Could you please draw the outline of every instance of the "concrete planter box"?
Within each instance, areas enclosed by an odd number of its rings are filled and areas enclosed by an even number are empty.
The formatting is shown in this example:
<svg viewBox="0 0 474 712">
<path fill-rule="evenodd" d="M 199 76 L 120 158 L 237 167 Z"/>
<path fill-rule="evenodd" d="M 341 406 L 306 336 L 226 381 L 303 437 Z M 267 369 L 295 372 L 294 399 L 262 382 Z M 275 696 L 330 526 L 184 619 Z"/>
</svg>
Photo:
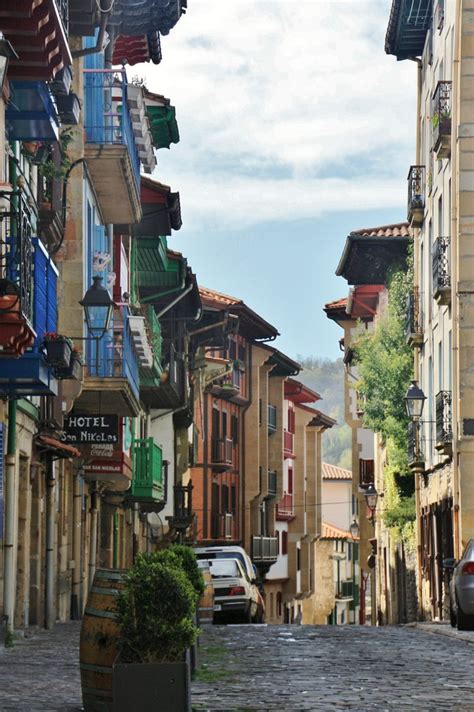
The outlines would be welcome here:
<svg viewBox="0 0 474 712">
<path fill-rule="evenodd" d="M 184 662 L 170 663 L 116 664 L 113 669 L 113 712 L 167 712 L 190 712 L 191 708 L 190 676 L 188 663 Z"/>
</svg>

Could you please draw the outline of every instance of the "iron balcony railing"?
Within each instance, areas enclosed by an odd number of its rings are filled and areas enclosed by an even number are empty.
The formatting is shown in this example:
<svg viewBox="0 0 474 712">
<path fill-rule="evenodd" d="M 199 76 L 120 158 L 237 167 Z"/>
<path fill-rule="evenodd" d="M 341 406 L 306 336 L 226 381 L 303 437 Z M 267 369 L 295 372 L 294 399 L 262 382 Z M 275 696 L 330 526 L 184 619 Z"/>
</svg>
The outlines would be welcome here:
<svg viewBox="0 0 474 712">
<path fill-rule="evenodd" d="M 451 391 L 441 391 L 436 394 L 435 400 L 436 416 L 436 444 L 441 445 L 446 444 L 451 442 L 453 437 L 452 426 L 452 398 Z"/>
<path fill-rule="evenodd" d="M 167 517 L 171 527 L 177 530 L 184 530 L 192 524 L 193 518 L 193 511 L 192 496 L 193 486 L 191 481 L 186 485 L 174 485 L 173 492 L 173 514 L 171 517 Z"/>
<path fill-rule="evenodd" d="M 276 432 L 277 426 L 277 409 L 275 405 L 268 404 L 268 431 L 270 435 Z"/>
<path fill-rule="evenodd" d="M 272 536 L 274 537 L 258 535 L 251 536 L 252 542 L 252 558 L 254 562 L 273 562 L 277 560 L 278 556 L 278 537 Z"/>
<path fill-rule="evenodd" d="M 293 493 L 284 493 L 281 499 L 278 503 L 277 508 L 277 515 L 281 517 L 292 517 L 294 512 L 293 503 Z"/>
<path fill-rule="evenodd" d="M 412 165 L 408 175 L 408 198 L 407 213 L 408 221 L 415 227 L 422 226 L 425 204 L 425 193 L 426 189 L 425 170 L 425 166 L 417 165 Z"/>
<path fill-rule="evenodd" d="M 31 211 L 24 197 L 21 195 L 15 198 L 5 196 L 9 202 L 8 210 L 0 213 L 0 314 L 14 313 L 32 325 L 33 319 L 33 257 Z"/>
<path fill-rule="evenodd" d="M 212 463 L 223 465 L 232 465 L 232 452 L 233 442 L 230 438 L 224 437 L 226 438 L 212 438 Z"/>
<path fill-rule="evenodd" d="M 211 512 L 211 537 L 214 539 L 230 539 L 234 538 L 235 519 L 233 513 L 225 512 L 227 513 Z"/>
<path fill-rule="evenodd" d="M 97 344 L 95 340 L 88 343 L 86 366 L 88 376 L 95 378 L 126 378 L 135 396 L 139 397 L 139 369 L 138 360 L 133 347 L 133 341 L 127 317 L 125 317 L 122 329 L 113 329 L 99 340 Z"/>
<path fill-rule="evenodd" d="M 66 36 L 68 36 L 69 26 L 69 0 L 54 0 L 55 3 L 58 9 L 59 14 L 61 18 Z"/>
<path fill-rule="evenodd" d="M 433 149 L 441 157 L 447 157 L 450 152 L 451 130 L 451 113 L 452 109 L 451 96 L 451 91 L 452 85 L 451 81 L 443 81 L 438 82 L 437 86 L 432 99 L 431 110 Z"/>
<path fill-rule="evenodd" d="M 421 431 L 420 422 L 416 421 L 409 421 L 408 426 L 408 454 L 409 464 L 413 465 L 416 463 L 420 463 L 424 462 L 424 454 L 421 445 Z"/>
<path fill-rule="evenodd" d="M 134 180 L 138 191 L 140 187 L 140 161 L 127 99 L 127 80 L 125 70 L 93 69 L 84 69 L 85 81 L 85 113 L 84 128 L 87 143 L 103 145 L 122 145 L 127 147 L 131 160 Z"/>
<path fill-rule="evenodd" d="M 421 343 L 423 338 L 422 316 L 420 294 L 417 286 L 407 297 L 406 322 L 405 321 L 407 339 L 413 344 Z"/>
<path fill-rule="evenodd" d="M 451 288 L 451 265 L 450 252 L 451 242 L 449 237 L 438 237 L 433 246 L 432 265 L 433 287 L 434 298 L 441 303 L 449 303 Z"/>
<path fill-rule="evenodd" d="M 152 437 L 141 439 L 135 439 L 133 442 L 133 472 L 131 493 L 133 497 L 154 501 L 163 499 L 164 492 L 163 481 L 163 467 L 162 450 L 154 441 Z"/>
</svg>

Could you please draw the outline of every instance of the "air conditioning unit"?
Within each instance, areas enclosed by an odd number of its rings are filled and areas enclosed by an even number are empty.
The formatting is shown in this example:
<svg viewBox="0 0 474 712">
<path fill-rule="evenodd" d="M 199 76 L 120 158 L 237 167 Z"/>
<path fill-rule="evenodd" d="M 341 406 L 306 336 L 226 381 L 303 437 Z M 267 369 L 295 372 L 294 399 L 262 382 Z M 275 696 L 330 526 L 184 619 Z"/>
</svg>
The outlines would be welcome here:
<svg viewBox="0 0 474 712">
<path fill-rule="evenodd" d="M 226 513 L 224 516 L 224 537 L 227 539 L 232 539 L 233 535 L 232 529 L 233 527 L 233 514 L 231 513 Z"/>
</svg>

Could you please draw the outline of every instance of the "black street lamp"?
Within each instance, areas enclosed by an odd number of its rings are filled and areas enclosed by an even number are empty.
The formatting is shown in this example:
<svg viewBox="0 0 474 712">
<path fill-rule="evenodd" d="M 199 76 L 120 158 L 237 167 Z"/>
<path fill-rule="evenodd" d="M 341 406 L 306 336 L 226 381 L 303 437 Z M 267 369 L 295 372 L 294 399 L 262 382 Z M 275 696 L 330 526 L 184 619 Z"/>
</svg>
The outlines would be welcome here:
<svg viewBox="0 0 474 712">
<path fill-rule="evenodd" d="M 378 494 L 373 483 L 370 483 L 365 492 L 365 497 L 367 506 L 370 511 L 372 516 L 375 512 L 378 498 Z"/>
<path fill-rule="evenodd" d="M 7 74 L 8 66 L 10 59 L 17 59 L 19 58 L 17 54 L 9 41 L 5 39 L 3 34 L 4 33 L 0 32 L 0 92 L 2 91 L 5 79 Z"/>
<path fill-rule="evenodd" d="M 421 418 L 426 397 L 421 389 L 418 385 L 416 380 L 413 380 L 404 398 L 407 415 L 413 421 L 419 421 Z"/>
<path fill-rule="evenodd" d="M 355 540 L 359 537 L 360 533 L 360 529 L 359 525 L 355 519 L 351 522 L 350 529 L 350 533 L 353 540 Z"/>
<path fill-rule="evenodd" d="M 102 277 L 98 276 L 94 276 L 92 285 L 87 291 L 82 300 L 79 302 L 84 309 L 87 326 L 89 331 L 95 339 L 99 339 L 105 334 L 109 327 L 113 311 L 114 303 L 108 291 L 102 284 Z"/>
</svg>

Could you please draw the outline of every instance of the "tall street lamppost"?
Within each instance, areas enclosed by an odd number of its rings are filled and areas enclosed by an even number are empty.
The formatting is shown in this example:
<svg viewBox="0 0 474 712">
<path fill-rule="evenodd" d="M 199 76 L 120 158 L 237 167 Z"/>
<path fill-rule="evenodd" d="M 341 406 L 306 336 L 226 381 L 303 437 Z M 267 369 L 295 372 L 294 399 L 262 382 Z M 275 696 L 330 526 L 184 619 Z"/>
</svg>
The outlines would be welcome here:
<svg viewBox="0 0 474 712">
<path fill-rule="evenodd" d="M 371 514 L 371 518 L 373 522 L 378 499 L 378 493 L 373 483 L 370 483 L 366 490 L 364 494 L 367 506 Z"/>
<path fill-rule="evenodd" d="M 354 519 L 351 524 L 349 529 L 351 536 L 352 539 L 355 540 L 359 538 L 360 532 L 360 528 L 358 522 Z"/>
<path fill-rule="evenodd" d="M 87 291 L 83 298 L 79 303 L 83 307 L 88 330 L 92 338 L 96 344 L 96 370 L 98 376 L 99 360 L 99 344 L 100 340 L 105 334 L 109 328 L 111 319 L 113 313 L 114 303 L 108 291 L 102 284 L 102 277 L 98 276 L 94 276 L 92 285 Z"/>
<path fill-rule="evenodd" d="M 414 457 L 417 462 L 421 459 L 420 440 L 420 424 L 426 397 L 422 390 L 418 385 L 417 381 L 413 380 L 404 398 L 406 411 L 409 418 L 413 424 L 414 436 Z"/>
<path fill-rule="evenodd" d="M 407 415 L 411 420 L 419 422 L 423 412 L 424 404 L 426 397 L 422 390 L 418 385 L 416 380 L 413 380 L 404 398 Z"/>
</svg>

